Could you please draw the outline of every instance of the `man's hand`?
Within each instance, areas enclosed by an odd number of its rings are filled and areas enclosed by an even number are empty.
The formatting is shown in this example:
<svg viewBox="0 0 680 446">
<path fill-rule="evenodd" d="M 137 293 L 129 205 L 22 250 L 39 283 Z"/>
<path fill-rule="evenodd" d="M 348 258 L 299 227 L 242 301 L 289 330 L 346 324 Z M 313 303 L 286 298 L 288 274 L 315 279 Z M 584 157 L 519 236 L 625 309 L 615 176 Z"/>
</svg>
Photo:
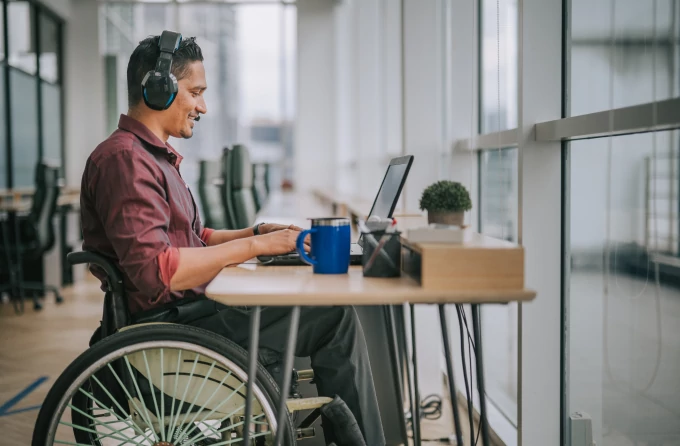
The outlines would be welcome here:
<svg viewBox="0 0 680 446">
<path fill-rule="evenodd" d="M 296 250 L 296 242 L 301 230 L 291 229 L 285 227 L 254 238 L 253 241 L 256 247 L 257 255 L 270 255 L 285 254 Z M 304 246 L 307 253 L 310 250 L 309 237 L 307 237 Z"/>
<path fill-rule="evenodd" d="M 261 235 L 269 234 L 270 233 L 283 230 L 288 229 L 294 230 L 299 232 L 303 230 L 303 229 L 297 226 L 293 225 L 285 225 L 270 223 L 264 223 L 259 225 L 258 229 Z"/>
</svg>

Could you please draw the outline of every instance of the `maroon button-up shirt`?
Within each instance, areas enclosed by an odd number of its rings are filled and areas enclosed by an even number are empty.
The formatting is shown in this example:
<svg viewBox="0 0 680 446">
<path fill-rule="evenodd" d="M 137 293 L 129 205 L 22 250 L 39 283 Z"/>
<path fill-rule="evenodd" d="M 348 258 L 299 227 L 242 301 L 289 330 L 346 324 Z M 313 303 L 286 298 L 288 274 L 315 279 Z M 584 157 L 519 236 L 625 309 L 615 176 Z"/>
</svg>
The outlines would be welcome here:
<svg viewBox="0 0 680 446">
<path fill-rule="evenodd" d="M 204 292 L 205 286 L 180 292 L 170 291 L 168 266 L 173 273 L 179 260 L 177 248 L 206 246 L 200 235 L 204 232 L 196 206 L 189 188 L 180 175 L 179 166 L 182 158 L 169 144 L 165 144 L 143 124 L 125 115 L 121 115 L 117 130 L 97 147 L 88 158 L 81 183 L 81 213 L 83 236 L 83 249 L 100 254 L 114 261 L 122 272 L 130 313 L 154 308 L 181 298 L 195 298 Z M 93 269 L 93 273 L 103 281 L 104 273 Z"/>
</svg>

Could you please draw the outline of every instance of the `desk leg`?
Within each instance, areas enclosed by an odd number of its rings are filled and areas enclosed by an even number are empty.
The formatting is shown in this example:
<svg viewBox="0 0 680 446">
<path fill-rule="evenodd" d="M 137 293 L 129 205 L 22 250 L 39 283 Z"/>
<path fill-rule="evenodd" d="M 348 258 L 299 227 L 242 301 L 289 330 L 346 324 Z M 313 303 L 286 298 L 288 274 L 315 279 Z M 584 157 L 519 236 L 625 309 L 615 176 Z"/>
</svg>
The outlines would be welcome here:
<svg viewBox="0 0 680 446">
<path fill-rule="evenodd" d="M 488 424 L 486 408 L 486 399 L 484 379 L 483 356 L 480 317 L 480 308 L 479 304 L 474 304 L 471 306 L 472 312 L 474 339 L 478 390 L 480 405 L 480 419 L 482 442 L 482 446 L 489 446 L 489 441 Z"/>
<path fill-rule="evenodd" d="M 250 333 L 248 355 L 249 353 L 249 363 L 247 389 L 245 407 L 244 426 L 243 424 L 244 439 L 243 446 L 249 446 L 250 440 L 250 423 L 252 415 L 252 410 L 253 388 L 256 382 L 258 358 L 260 319 L 261 308 L 258 306 L 252 310 L 250 317 Z"/>
<path fill-rule="evenodd" d="M 440 326 L 441 324 L 442 337 L 445 353 L 450 398 L 452 407 L 457 445 L 463 445 L 462 434 L 458 409 L 456 388 L 454 382 L 454 372 L 452 362 L 452 358 L 449 340 L 449 332 L 447 324 L 446 309 L 444 304 L 439 304 Z"/>
<path fill-rule="evenodd" d="M 408 442 L 408 434 L 406 428 L 406 420 L 404 412 L 403 385 L 403 378 L 401 372 L 403 363 L 399 359 L 399 348 L 396 327 L 396 322 L 394 314 L 394 306 L 390 305 L 384 307 L 387 315 L 387 335 L 390 340 L 389 345 L 389 349 L 390 359 L 394 375 L 394 390 L 397 397 L 398 406 L 403 422 L 399 427 L 401 435 L 406 445 Z M 408 379 L 409 385 L 409 400 L 412 400 L 410 389 L 410 372 Z"/>
<path fill-rule="evenodd" d="M 421 430 L 420 419 L 420 399 L 418 385 L 417 353 L 416 340 L 416 331 L 415 318 L 414 305 L 410 303 L 411 317 L 412 345 L 412 355 L 414 379 L 413 378 L 414 396 L 411 402 L 412 422 L 414 445 L 419 446 L 421 445 L 421 438 L 420 434 Z"/>
<path fill-rule="evenodd" d="M 300 306 L 295 306 L 292 309 L 286 348 L 284 355 L 283 376 L 280 391 L 280 397 L 276 436 L 274 446 L 279 446 L 283 437 L 284 431 L 287 425 L 286 420 L 288 413 L 286 402 L 288 397 L 293 367 L 294 352 L 295 348 L 299 322 L 300 314 Z"/>
</svg>

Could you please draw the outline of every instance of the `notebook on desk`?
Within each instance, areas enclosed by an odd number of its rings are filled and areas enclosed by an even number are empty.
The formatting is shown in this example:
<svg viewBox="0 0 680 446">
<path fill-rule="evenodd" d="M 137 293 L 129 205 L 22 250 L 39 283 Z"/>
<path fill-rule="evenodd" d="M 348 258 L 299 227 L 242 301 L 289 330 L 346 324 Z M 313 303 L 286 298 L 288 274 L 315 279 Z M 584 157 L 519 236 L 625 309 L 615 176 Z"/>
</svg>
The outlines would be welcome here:
<svg viewBox="0 0 680 446">
<path fill-rule="evenodd" d="M 413 155 L 409 155 L 392 159 L 390 162 L 383 179 L 370 211 L 368 217 L 391 218 L 399 198 L 414 159 Z M 292 252 L 287 254 L 268 256 L 258 256 L 258 260 L 263 264 L 270 265 L 306 265 L 297 252 Z M 361 264 L 363 252 L 363 245 L 362 236 L 360 236 L 358 242 L 350 244 L 350 264 L 354 265 Z"/>
</svg>

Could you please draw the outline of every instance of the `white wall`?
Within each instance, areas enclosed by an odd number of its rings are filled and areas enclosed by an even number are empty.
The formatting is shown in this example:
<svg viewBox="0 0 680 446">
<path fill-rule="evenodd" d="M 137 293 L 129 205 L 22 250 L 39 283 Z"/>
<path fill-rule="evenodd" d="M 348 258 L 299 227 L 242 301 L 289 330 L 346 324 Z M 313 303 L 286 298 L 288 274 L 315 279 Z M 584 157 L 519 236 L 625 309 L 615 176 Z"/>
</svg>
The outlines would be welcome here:
<svg viewBox="0 0 680 446">
<path fill-rule="evenodd" d="M 79 186 L 86 159 L 99 143 L 105 139 L 105 108 L 103 59 L 100 54 L 99 39 L 99 24 L 98 3 L 91 0 L 71 0 L 71 13 L 65 27 L 65 95 L 64 100 L 66 112 L 66 179 L 68 185 Z"/>
<path fill-rule="evenodd" d="M 335 54 L 335 19 L 334 14 L 335 4 L 334 0 L 302 0 L 297 2 L 297 46 L 298 50 L 297 69 L 297 116 L 295 126 L 295 161 L 293 177 L 298 190 L 306 190 L 322 187 L 330 188 L 334 184 L 335 172 L 333 158 L 335 151 L 335 126 L 336 100 L 335 89 L 337 72 Z"/>
</svg>

